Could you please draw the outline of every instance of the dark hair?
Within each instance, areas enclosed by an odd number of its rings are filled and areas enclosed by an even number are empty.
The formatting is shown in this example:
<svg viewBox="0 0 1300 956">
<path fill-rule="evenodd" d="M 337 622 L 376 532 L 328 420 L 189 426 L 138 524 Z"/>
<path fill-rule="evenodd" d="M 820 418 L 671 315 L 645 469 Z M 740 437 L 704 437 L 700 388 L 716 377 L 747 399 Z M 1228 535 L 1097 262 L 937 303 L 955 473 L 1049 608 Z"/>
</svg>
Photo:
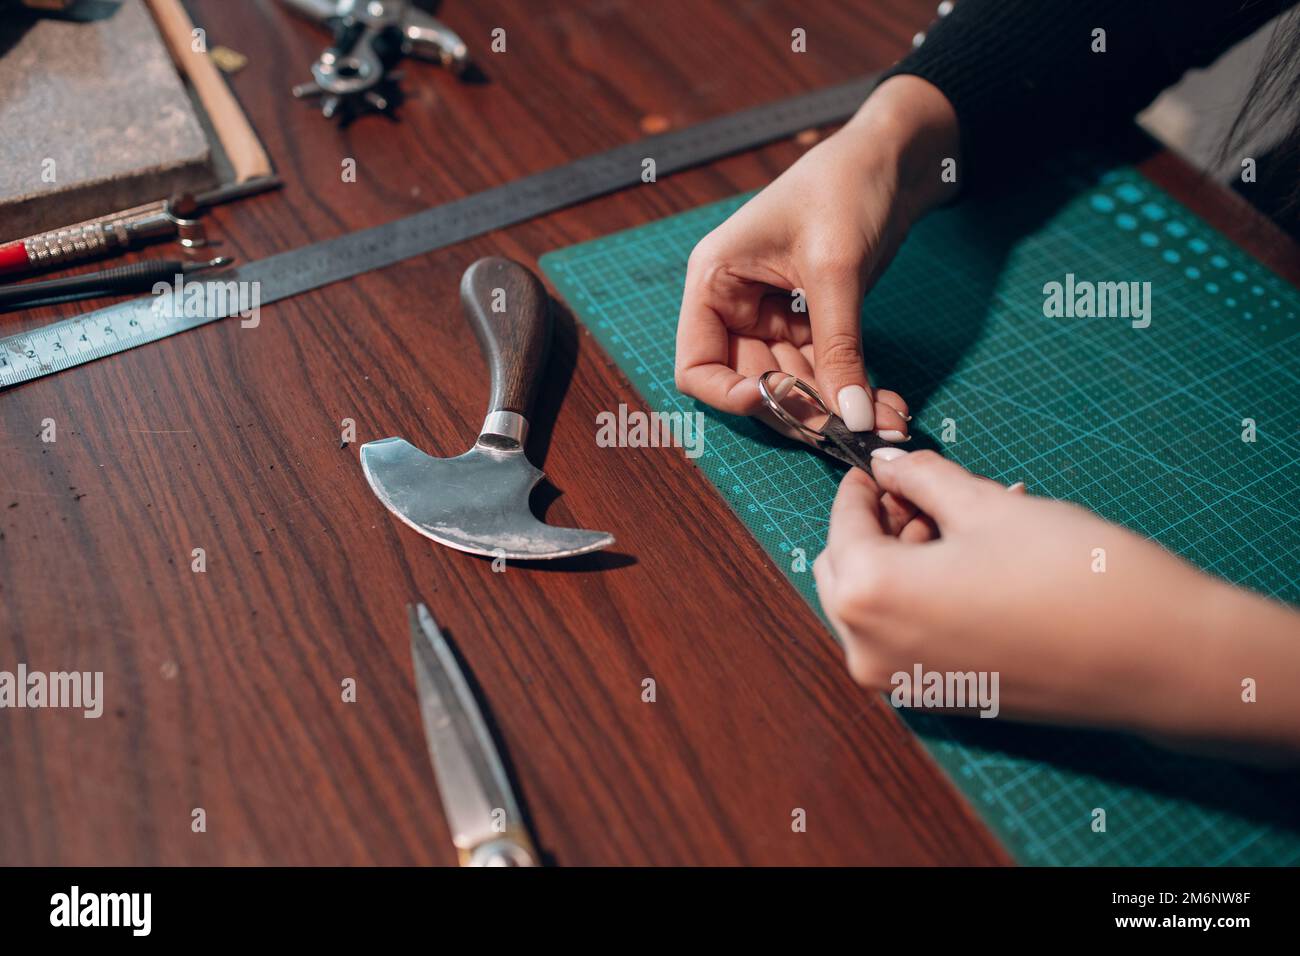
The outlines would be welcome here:
<svg viewBox="0 0 1300 956">
<path fill-rule="evenodd" d="M 1260 176 L 1269 181 L 1269 190 L 1276 201 L 1274 209 L 1264 210 L 1277 219 L 1295 219 L 1300 211 L 1300 6 L 1277 20 L 1259 69 L 1249 89 L 1245 104 L 1225 136 L 1220 149 L 1220 166 L 1238 153 L 1267 124 L 1280 120 L 1288 125 L 1289 131 L 1282 140 L 1268 150 L 1268 170 L 1259 170 Z"/>
</svg>

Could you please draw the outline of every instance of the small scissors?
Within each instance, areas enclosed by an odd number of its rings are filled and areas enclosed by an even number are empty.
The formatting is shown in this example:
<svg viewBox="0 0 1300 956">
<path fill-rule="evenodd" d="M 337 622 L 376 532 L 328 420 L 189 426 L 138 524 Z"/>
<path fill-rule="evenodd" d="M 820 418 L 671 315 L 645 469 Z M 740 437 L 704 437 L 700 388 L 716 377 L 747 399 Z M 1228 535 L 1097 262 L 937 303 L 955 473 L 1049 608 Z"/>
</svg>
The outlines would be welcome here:
<svg viewBox="0 0 1300 956">
<path fill-rule="evenodd" d="M 503 866 L 538 867 L 537 853 L 480 710 L 450 648 L 424 604 L 408 606 L 415 674 L 428 746 L 444 810 L 462 866 Z"/>
<path fill-rule="evenodd" d="M 853 432 L 847 427 L 841 418 L 830 411 L 814 387 L 792 375 L 772 369 L 759 376 L 759 390 L 766 407 L 782 424 L 807 440 L 818 450 L 850 466 L 860 468 L 870 473 L 871 452 L 878 448 L 893 446 L 873 431 Z M 821 414 L 827 417 L 820 429 L 812 428 L 794 416 L 782 403 L 793 392 L 799 392 Z M 783 376 L 772 385 L 768 379 L 773 376 Z"/>
</svg>

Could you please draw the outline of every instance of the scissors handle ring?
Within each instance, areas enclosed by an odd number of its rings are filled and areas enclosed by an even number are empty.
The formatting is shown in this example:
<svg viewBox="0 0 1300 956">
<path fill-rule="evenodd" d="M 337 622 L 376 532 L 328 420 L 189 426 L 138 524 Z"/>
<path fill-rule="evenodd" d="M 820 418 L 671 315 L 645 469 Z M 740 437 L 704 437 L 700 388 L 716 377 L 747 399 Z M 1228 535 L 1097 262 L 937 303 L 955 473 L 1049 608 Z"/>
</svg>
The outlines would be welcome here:
<svg viewBox="0 0 1300 956">
<path fill-rule="evenodd" d="M 832 414 L 814 387 L 793 375 L 777 370 L 769 370 L 761 375 L 758 380 L 759 391 L 765 405 L 782 423 L 817 442 L 821 442 L 825 437 L 823 433 L 809 427 L 794 417 L 782 404 L 767 382 L 770 375 L 785 375 L 790 384 L 780 391 L 782 397 L 792 390 L 798 390 L 811 400 L 820 412 L 827 415 Z"/>
</svg>

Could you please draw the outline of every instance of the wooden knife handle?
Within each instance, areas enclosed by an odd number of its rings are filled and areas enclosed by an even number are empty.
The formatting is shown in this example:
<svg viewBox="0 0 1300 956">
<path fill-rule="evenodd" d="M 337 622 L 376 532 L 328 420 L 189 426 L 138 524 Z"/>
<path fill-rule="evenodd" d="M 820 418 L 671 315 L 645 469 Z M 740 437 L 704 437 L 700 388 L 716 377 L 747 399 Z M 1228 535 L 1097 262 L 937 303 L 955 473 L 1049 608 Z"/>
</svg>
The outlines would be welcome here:
<svg viewBox="0 0 1300 956">
<path fill-rule="evenodd" d="M 540 280 L 526 266 L 502 257 L 488 257 L 476 261 L 465 271 L 461 285 L 462 304 L 489 366 L 491 381 L 489 412 L 508 411 L 527 417 L 547 358 L 551 332 L 551 319 L 549 298 Z"/>
</svg>

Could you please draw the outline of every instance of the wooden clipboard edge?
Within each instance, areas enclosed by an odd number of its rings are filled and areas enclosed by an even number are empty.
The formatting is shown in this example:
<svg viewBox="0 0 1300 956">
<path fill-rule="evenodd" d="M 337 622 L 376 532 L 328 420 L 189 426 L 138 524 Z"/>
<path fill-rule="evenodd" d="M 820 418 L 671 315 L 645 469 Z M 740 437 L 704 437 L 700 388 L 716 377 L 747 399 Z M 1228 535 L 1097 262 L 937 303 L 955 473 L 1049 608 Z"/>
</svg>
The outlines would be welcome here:
<svg viewBox="0 0 1300 956">
<path fill-rule="evenodd" d="M 209 119 L 234 172 L 234 182 L 270 175 L 273 171 L 269 157 L 244 113 L 219 71 L 206 52 L 195 52 L 191 45 L 195 26 L 179 0 L 145 0 L 166 43 L 177 67 L 189 80 Z"/>
</svg>

